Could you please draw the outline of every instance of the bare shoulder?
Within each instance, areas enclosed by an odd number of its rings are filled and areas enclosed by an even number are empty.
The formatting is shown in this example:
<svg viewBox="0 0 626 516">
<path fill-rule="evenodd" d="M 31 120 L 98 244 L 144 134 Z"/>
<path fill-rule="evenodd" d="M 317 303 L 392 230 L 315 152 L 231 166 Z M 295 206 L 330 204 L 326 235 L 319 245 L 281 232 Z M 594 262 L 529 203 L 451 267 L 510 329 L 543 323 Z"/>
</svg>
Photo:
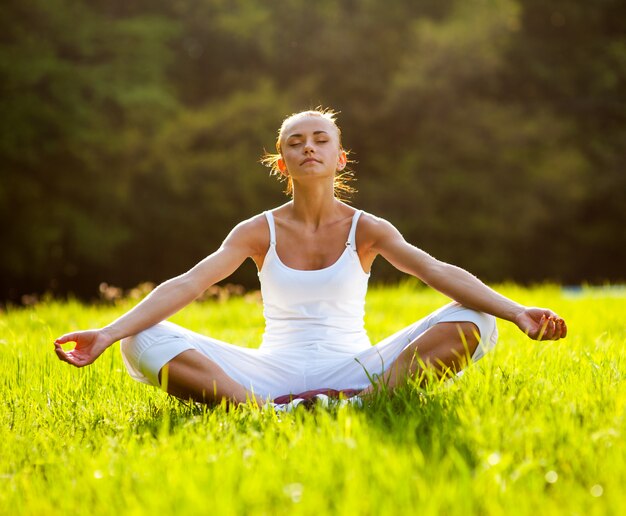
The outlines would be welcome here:
<svg viewBox="0 0 626 516">
<path fill-rule="evenodd" d="M 362 227 L 366 258 L 370 260 L 377 255 L 381 256 L 397 269 L 401 271 L 423 279 L 437 266 L 439 262 L 420 249 L 409 243 L 395 226 L 385 219 L 368 214 L 364 214 Z M 357 230 L 357 247 L 359 234 Z"/>
<path fill-rule="evenodd" d="M 373 250 L 378 248 L 383 243 L 395 239 L 404 239 L 395 226 L 385 219 L 363 211 L 363 215 L 360 218 L 357 230 L 357 240 L 360 244 L 360 247 Z"/>
<path fill-rule="evenodd" d="M 372 232 L 376 234 L 383 233 L 390 231 L 397 231 L 397 229 L 387 220 L 367 212 L 363 212 L 363 213 L 359 220 L 359 224 L 367 233 Z"/>
<path fill-rule="evenodd" d="M 224 241 L 223 246 L 246 247 L 249 251 L 250 255 L 255 255 L 265 252 L 269 243 L 270 236 L 269 229 L 265 215 L 261 213 L 239 223 L 234 227 Z"/>
</svg>

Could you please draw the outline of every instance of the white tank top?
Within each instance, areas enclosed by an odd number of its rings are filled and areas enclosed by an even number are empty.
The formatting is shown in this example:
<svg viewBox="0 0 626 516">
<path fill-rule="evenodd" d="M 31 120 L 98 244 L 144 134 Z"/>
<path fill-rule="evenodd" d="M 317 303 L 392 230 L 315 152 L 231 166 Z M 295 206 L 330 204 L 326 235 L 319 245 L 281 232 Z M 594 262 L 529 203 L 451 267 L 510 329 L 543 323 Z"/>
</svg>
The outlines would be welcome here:
<svg viewBox="0 0 626 516">
<path fill-rule="evenodd" d="M 357 253 L 355 240 L 356 226 L 362 211 L 355 212 L 344 252 L 334 264 L 319 270 L 299 270 L 288 267 L 280 259 L 276 251 L 276 233 L 272 212 L 266 211 L 270 234 L 270 245 L 259 273 L 266 325 L 261 348 L 288 348 L 300 350 L 311 349 L 353 354 L 371 345 L 364 328 L 365 296 L 370 275 L 364 272 Z"/>
</svg>

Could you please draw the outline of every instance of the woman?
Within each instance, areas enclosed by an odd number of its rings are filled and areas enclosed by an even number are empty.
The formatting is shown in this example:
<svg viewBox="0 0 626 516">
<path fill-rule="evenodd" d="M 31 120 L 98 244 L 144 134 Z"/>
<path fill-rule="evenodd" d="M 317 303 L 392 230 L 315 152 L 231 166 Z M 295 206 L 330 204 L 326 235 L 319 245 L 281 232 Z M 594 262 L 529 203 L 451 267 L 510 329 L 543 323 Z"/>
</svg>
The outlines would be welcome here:
<svg viewBox="0 0 626 516">
<path fill-rule="evenodd" d="M 132 310 L 104 328 L 66 334 L 55 341 L 55 351 L 60 359 L 79 368 L 93 362 L 104 350 L 119 339 L 127 370 L 136 379 L 162 388 L 176 397 L 210 403 L 226 400 L 237 403 L 252 399 L 261 404 L 282 396 L 323 389 L 367 393 L 383 383 L 392 390 L 410 378 L 417 378 L 429 367 L 439 374 L 460 371 L 469 360 L 477 360 L 497 342 L 495 316 L 512 322 L 534 340 L 556 340 L 567 335 L 566 323 L 550 310 L 524 307 L 502 296 L 460 268 L 439 261 L 406 242 L 398 230 L 387 221 L 362 212 L 340 201 L 336 192 L 349 190 L 344 179 L 348 160 L 333 111 L 317 110 L 298 113 L 284 120 L 276 144 L 278 154 L 266 156 L 265 161 L 280 178 L 287 179 L 291 202 L 240 223 L 232 230 L 219 249 L 185 273 L 162 284 Z M 232 274 L 250 256 L 259 269 L 266 327 L 261 348 L 249 349 L 221 342 L 163 321 L 198 297 L 210 286 Z M 378 254 L 400 270 L 418 278 L 455 301 L 372 347 L 363 327 L 364 303 L 370 268 Z M 76 342 L 74 350 L 64 351 L 60 344 Z"/>
</svg>

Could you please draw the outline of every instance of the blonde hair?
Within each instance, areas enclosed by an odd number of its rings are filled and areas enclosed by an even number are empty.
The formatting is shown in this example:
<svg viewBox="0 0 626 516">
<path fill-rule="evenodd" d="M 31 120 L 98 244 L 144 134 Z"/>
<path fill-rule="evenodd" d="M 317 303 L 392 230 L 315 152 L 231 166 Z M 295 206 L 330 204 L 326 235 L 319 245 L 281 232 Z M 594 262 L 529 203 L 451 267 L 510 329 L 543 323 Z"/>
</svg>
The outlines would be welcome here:
<svg viewBox="0 0 626 516">
<path fill-rule="evenodd" d="M 332 123 L 337 132 L 339 139 L 339 146 L 346 154 L 346 158 L 351 152 L 344 149 L 341 142 L 341 131 L 336 122 L 336 117 L 338 113 L 328 108 L 318 107 L 313 110 L 308 110 L 292 114 L 284 119 L 278 132 L 276 143 L 276 149 L 277 153 L 271 153 L 265 152 L 260 161 L 264 165 L 270 168 L 270 174 L 277 177 L 279 181 L 286 181 L 287 185 L 284 191 L 288 196 L 293 196 L 293 182 L 291 177 L 283 174 L 278 167 L 278 161 L 282 158 L 281 141 L 286 127 L 290 123 L 298 119 L 310 116 L 317 116 L 327 120 Z M 341 172 L 336 174 L 334 180 L 334 195 L 339 199 L 345 201 L 357 190 L 348 183 L 355 180 L 351 170 L 346 168 Z M 353 163 L 353 160 L 347 159 L 347 163 Z"/>
</svg>

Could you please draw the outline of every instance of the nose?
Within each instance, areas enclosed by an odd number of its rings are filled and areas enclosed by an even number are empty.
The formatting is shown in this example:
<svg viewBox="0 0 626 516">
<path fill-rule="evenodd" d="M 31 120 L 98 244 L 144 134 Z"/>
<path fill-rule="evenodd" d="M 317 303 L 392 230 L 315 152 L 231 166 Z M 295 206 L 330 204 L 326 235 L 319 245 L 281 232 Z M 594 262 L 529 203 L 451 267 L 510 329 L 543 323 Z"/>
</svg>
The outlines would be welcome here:
<svg viewBox="0 0 626 516">
<path fill-rule="evenodd" d="M 307 153 L 314 152 L 314 146 L 312 141 L 307 139 L 304 146 L 304 152 Z"/>
</svg>

